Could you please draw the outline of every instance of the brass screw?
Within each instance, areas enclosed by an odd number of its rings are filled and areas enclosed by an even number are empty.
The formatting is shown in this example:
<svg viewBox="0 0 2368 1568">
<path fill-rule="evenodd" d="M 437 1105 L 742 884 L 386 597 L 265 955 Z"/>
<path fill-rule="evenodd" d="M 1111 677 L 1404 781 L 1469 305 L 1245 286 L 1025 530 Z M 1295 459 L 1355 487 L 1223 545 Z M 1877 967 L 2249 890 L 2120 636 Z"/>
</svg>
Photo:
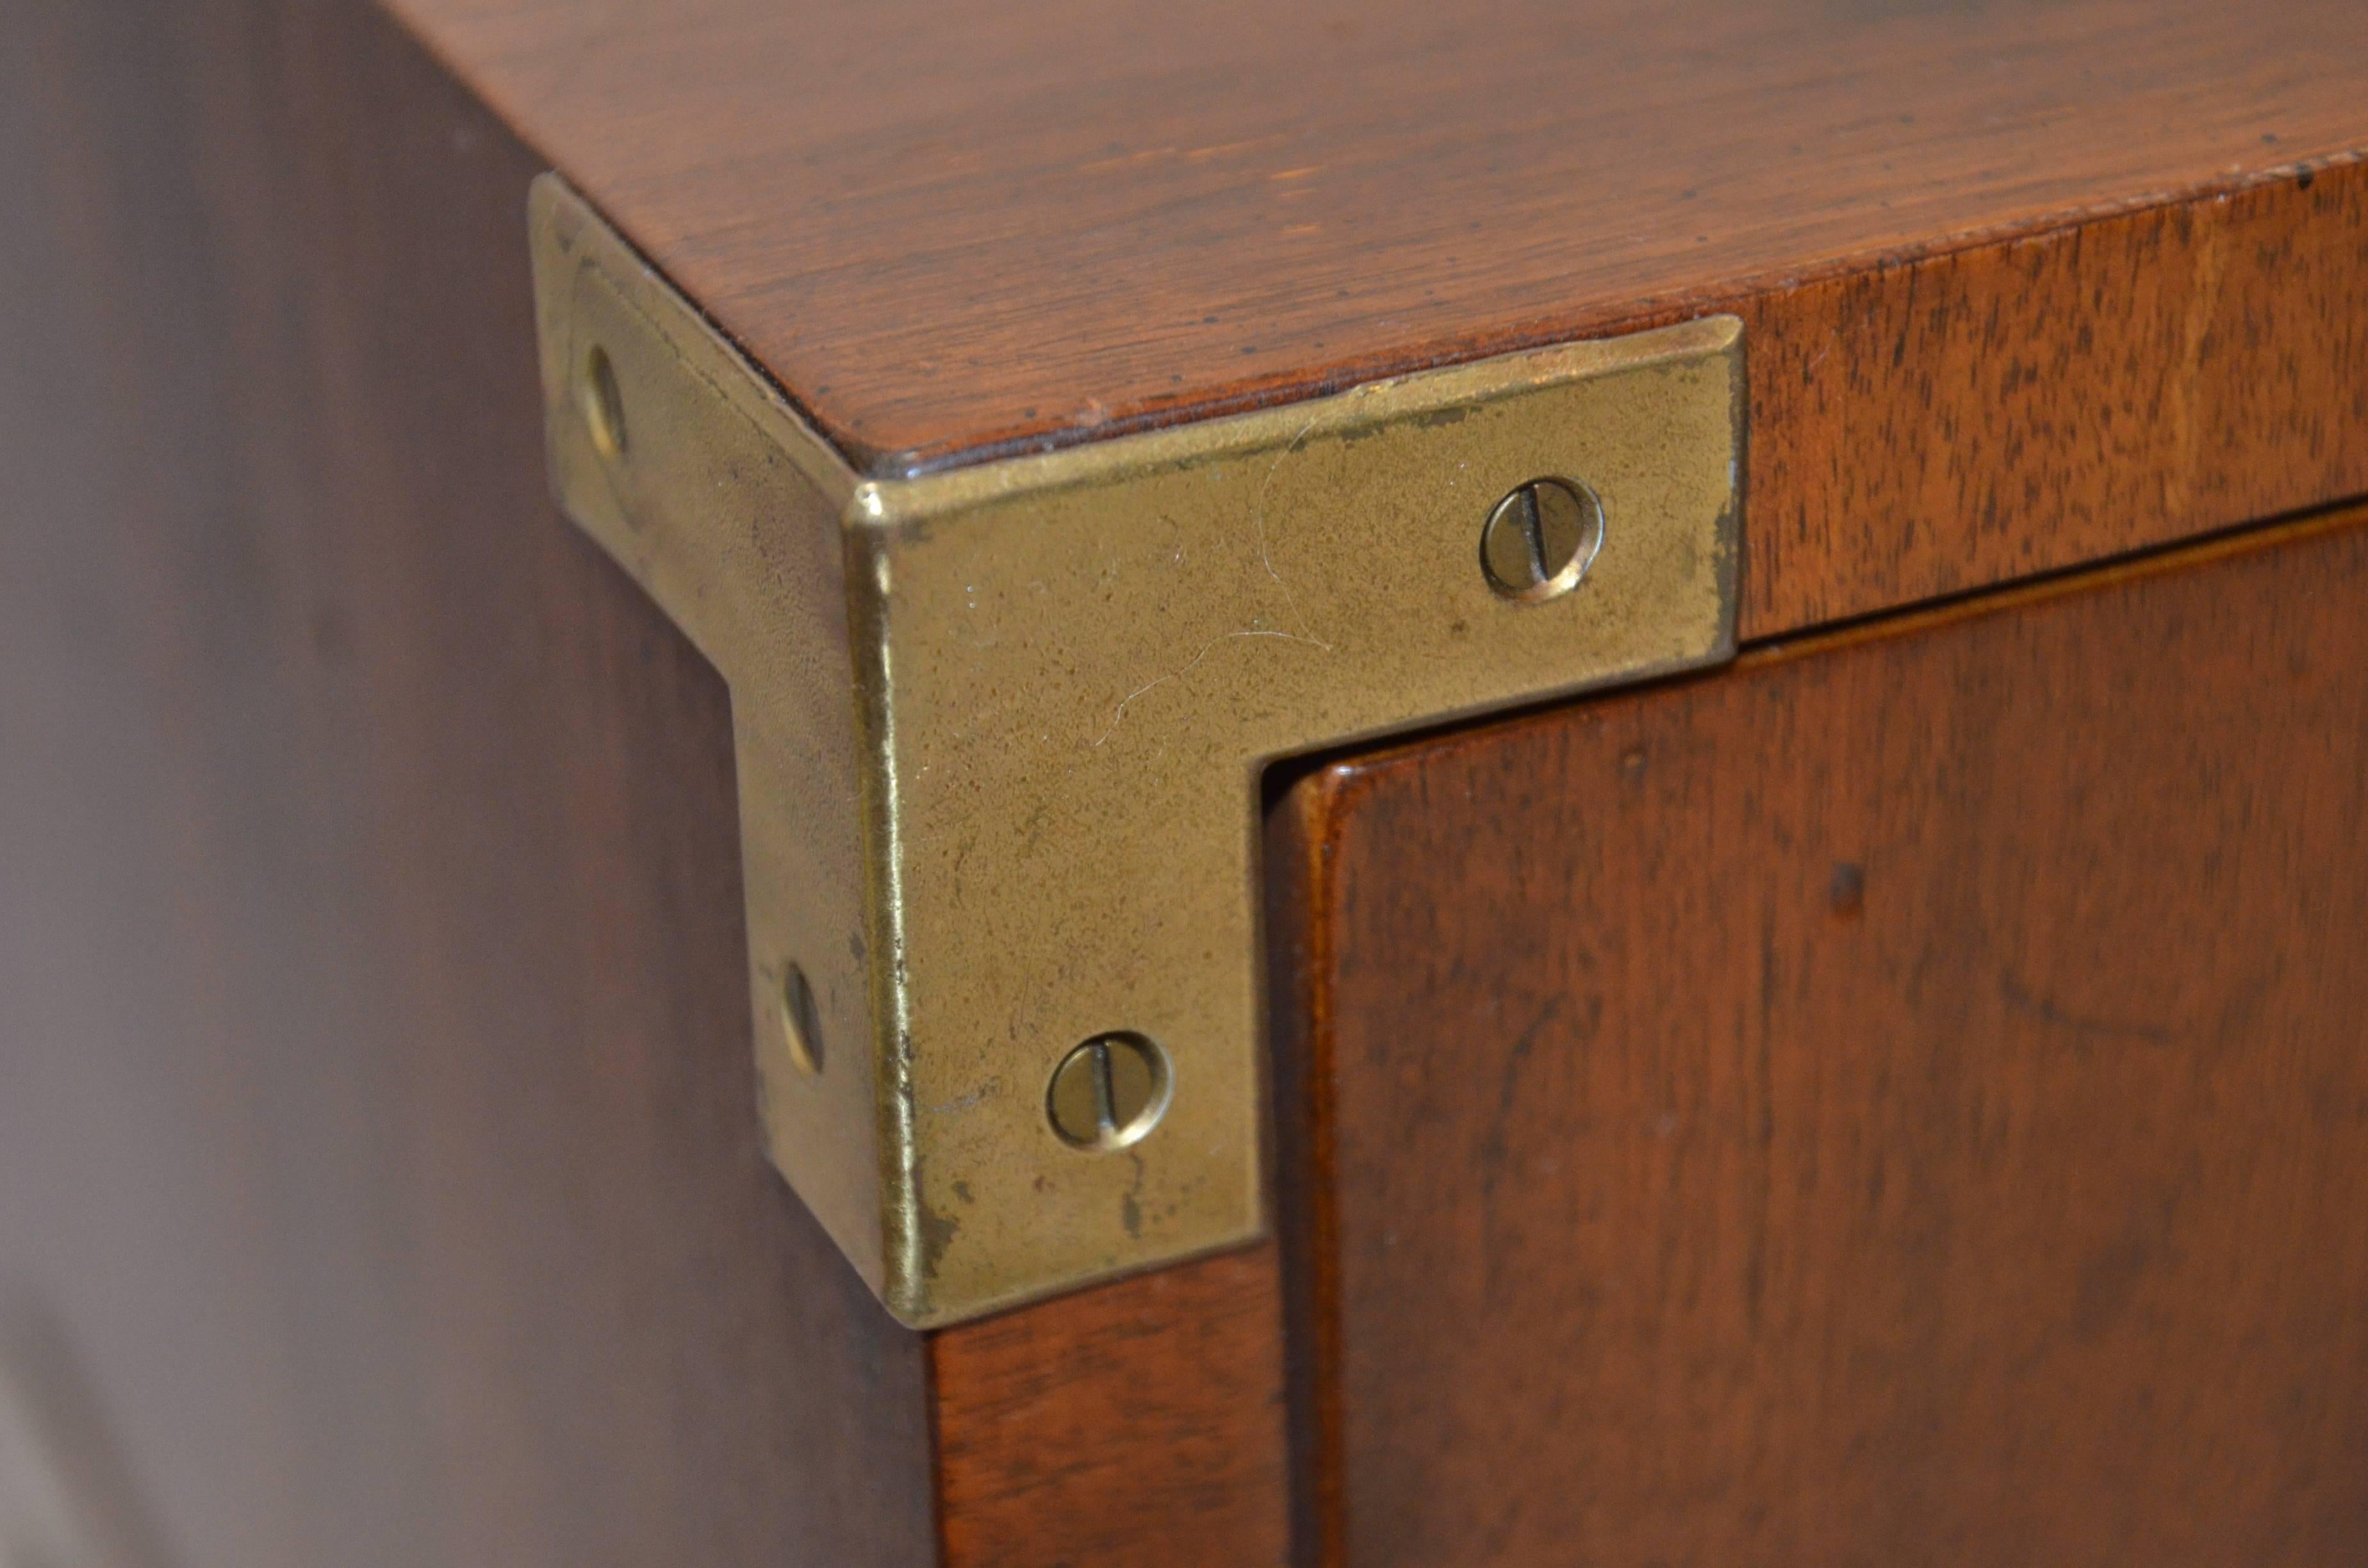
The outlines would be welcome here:
<svg viewBox="0 0 2368 1568">
<path fill-rule="evenodd" d="M 1585 576 L 1604 540 L 1604 514 L 1600 499 L 1586 486 L 1561 478 L 1533 479 L 1505 496 L 1489 514 L 1481 540 L 1481 563 L 1491 587 L 1502 597 L 1532 603 L 1555 597 L 1575 588 Z"/>
<path fill-rule="evenodd" d="M 1114 1150 L 1134 1143 L 1149 1132 L 1164 1112 L 1168 1096 L 1168 1074 L 1164 1055 L 1146 1037 L 1130 1033 L 1110 1033 L 1090 1039 L 1069 1051 L 1053 1073 L 1046 1097 L 1053 1130 L 1065 1142 L 1078 1148 Z"/>
</svg>

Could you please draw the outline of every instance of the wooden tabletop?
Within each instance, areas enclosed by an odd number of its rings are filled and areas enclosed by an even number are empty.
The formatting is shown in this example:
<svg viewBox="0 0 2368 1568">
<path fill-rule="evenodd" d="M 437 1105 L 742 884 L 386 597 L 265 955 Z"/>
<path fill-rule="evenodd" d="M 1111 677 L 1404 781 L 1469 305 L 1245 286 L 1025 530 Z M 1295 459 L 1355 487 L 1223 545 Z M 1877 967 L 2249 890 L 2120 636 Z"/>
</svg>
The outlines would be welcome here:
<svg viewBox="0 0 2368 1568">
<path fill-rule="evenodd" d="M 2368 148 L 2368 6 L 2347 0 L 1738 0 L 1276 4 L 1274 0 L 1043 0 L 994 7 L 927 0 L 387 0 L 413 28 L 775 375 L 855 459 L 887 473 L 1308 394 L 1384 372 L 1683 314 L 1813 278 L 2241 185 Z"/>
</svg>

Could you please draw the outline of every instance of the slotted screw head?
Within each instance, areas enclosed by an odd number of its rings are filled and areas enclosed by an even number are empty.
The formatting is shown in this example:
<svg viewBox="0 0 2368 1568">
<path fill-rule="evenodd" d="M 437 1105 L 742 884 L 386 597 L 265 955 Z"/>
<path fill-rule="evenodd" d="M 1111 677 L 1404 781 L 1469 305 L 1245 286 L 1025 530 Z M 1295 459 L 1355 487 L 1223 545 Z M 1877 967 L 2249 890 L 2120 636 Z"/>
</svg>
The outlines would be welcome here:
<svg viewBox="0 0 2368 1568">
<path fill-rule="evenodd" d="M 1584 578 L 1603 541 L 1604 519 L 1600 502 L 1588 487 L 1561 478 L 1533 479 L 1505 496 L 1488 515 L 1481 543 L 1482 566 L 1491 587 L 1501 596 L 1526 602 L 1540 602 L 1570 591 Z"/>
<path fill-rule="evenodd" d="M 1146 1136 L 1165 1110 L 1168 1096 L 1168 1074 L 1164 1054 L 1147 1038 L 1128 1032 L 1097 1036 L 1072 1050 L 1054 1070 L 1047 1094 L 1048 1114 L 1054 1131 L 1065 1142 L 1078 1148 L 1110 1150 L 1124 1147 Z"/>
</svg>

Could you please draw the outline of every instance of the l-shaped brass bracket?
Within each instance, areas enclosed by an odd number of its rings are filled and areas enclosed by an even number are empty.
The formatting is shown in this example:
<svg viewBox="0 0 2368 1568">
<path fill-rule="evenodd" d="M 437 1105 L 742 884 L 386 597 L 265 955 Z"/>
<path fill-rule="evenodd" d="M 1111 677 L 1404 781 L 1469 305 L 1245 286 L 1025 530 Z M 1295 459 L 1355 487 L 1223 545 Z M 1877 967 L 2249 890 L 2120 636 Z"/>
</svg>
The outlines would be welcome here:
<svg viewBox="0 0 2368 1568">
<path fill-rule="evenodd" d="M 1729 316 L 1418 373 L 1283 407 L 905 479 L 857 474 L 755 369 L 556 176 L 534 184 L 530 217 L 550 465 L 560 506 L 645 587 L 725 677 L 733 698 L 757 1059 L 773 1160 L 864 1278 L 905 1322 L 932 1325 L 1247 1240 L 1262 1233 L 1258 772 L 1279 756 L 1709 664 L 1732 655 L 1745 403 L 1740 324 Z"/>
</svg>

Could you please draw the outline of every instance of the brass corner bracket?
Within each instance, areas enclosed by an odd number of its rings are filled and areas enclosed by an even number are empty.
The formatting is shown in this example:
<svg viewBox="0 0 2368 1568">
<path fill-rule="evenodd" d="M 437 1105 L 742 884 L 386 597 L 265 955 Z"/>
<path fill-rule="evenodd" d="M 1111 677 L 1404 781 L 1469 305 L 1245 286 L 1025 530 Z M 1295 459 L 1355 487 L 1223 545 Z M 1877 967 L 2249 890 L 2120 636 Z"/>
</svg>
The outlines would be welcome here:
<svg viewBox="0 0 2368 1568">
<path fill-rule="evenodd" d="M 529 202 L 550 465 L 560 506 L 641 583 L 725 676 L 733 697 L 757 1065 L 776 1165 L 892 1312 L 931 1325 L 1251 1239 L 1263 1232 L 1257 776 L 1274 757 L 1712 663 L 1732 654 L 1744 399 L 1739 323 L 1728 316 L 1417 374 L 1285 407 L 902 480 L 861 477 L 557 176 L 541 178 Z"/>
</svg>

